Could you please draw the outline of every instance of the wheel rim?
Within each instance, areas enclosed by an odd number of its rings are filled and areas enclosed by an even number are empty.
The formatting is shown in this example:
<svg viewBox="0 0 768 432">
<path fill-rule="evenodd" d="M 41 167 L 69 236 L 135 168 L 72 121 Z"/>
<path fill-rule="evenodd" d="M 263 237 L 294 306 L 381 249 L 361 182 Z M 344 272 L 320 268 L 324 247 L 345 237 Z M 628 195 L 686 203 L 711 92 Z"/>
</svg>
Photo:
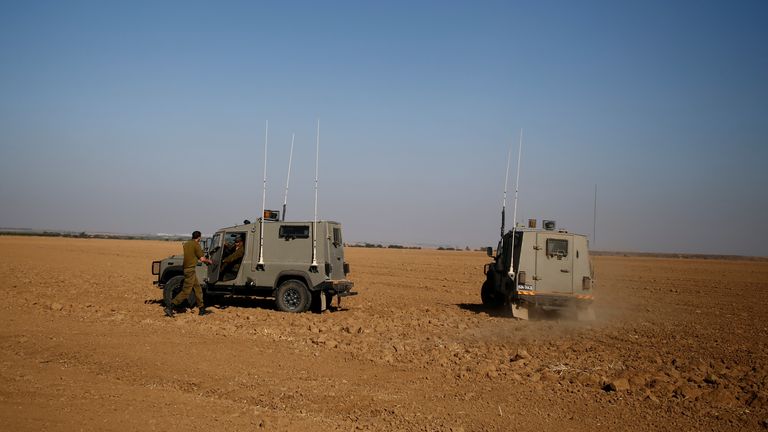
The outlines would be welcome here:
<svg viewBox="0 0 768 432">
<path fill-rule="evenodd" d="M 288 290 L 284 293 L 283 298 L 285 304 L 288 308 L 292 310 L 297 309 L 301 302 L 301 298 L 300 294 L 297 290 L 292 288 Z"/>
</svg>

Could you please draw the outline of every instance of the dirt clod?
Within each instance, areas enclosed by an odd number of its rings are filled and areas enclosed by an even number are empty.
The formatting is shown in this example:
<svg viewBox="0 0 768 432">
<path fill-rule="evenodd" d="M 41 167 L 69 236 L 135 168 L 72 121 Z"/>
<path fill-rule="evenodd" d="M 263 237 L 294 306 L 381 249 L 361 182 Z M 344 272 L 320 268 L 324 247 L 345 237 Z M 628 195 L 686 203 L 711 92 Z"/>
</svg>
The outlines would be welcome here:
<svg viewBox="0 0 768 432">
<path fill-rule="evenodd" d="M 617 392 L 621 392 L 630 390 L 630 386 L 629 381 L 625 378 L 620 378 L 610 381 L 605 387 L 605 391 Z"/>
</svg>

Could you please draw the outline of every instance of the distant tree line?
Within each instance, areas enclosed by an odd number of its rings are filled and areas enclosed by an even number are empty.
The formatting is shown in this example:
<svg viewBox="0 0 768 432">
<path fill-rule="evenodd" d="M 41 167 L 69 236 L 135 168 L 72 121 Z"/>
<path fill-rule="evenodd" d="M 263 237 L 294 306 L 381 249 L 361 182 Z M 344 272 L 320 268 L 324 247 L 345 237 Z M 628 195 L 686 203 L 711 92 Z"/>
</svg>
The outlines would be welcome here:
<svg viewBox="0 0 768 432">
<path fill-rule="evenodd" d="M 136 240 L 149 240 L 172 241 L 177 241 L 186 239 L 186 237 L 173 237 L 146 235 L 107 234 L 103 233 L 95 233 L 79 232 L 81 233 L 46 231 L 39 232 L 33 231 L 0 231 L 0 235 L 7 236 L 49 237 L 76 238 L 101 239 Z"/>
<path fill-rule="evenodd" d="M 357 243 L 355 244 L 349 244 L 344 246 L 352 247 L 373 248 L 378 248 L 401 249 L 407 249 L 418 250 L 423 249 L 419 246 L 407 246 L 396 244 L 392 244 L 385 246 L 383 244 L 365 243 Z"/>
<path fill-rule="evenodd" d="M 420 250 L 423 248 L 420 246 L 408 246 L 397 244 L 392 244 L 386 245 L 374 243 L 363 242 L 363 243 L 348 244 L 344 244 L 345 247 L 375 248 L 400 249 L 416 250 Z M 456 247 L 445 246 L 441 246 L 436 249 L 442 251 L 472 251 L 473 249 L 468 246 L 464 248 Z M 485 248 L 479 248 L 478 251 L 485 251 Z"/>
</svg>

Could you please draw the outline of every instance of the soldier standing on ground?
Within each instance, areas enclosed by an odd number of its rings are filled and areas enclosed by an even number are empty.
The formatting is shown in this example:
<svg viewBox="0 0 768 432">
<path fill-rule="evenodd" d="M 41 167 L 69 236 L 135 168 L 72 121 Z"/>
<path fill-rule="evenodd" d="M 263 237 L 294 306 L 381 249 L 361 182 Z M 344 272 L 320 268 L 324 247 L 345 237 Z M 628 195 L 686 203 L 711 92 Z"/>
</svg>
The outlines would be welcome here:
<svg viewBox="0 0 768 432">
<path fill-rule="evenodd" d="M 167 305 L 164 310 L 166 315 L 170 317 L 174 315 L 173 309 L 189 296 L 190 292 L 194 290 L 197 305 L 199 309 L 199 314 L 204 315 L 208 313 L 205 308 L 203 299 L 202 290 L 197 279 L 195 268 L 198 261 L 212 265 L 213 261 L 205 257 L 200 245 L 201 231 L 194 231 L 192 235 L 192 239 L 183 244 L 184 257 L 183 262 L 184 281 L 182 291 L 172 299 L 171 303 Z"/>
</svg>

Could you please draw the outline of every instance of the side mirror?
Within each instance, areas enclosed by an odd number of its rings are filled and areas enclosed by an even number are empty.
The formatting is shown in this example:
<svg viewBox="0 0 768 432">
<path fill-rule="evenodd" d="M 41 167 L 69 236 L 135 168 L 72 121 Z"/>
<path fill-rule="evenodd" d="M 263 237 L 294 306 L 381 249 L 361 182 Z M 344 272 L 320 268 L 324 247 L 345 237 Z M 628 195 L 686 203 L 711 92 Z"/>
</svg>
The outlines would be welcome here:
<svg viewBox="0 0 768 432">
<path fill-rule="evenodd" d="M 486 251 L 487 256 L 492 257 L 493 255 L 493 249 L 492 247 L 488 247 L 487 246 Z"/>
</svg>

